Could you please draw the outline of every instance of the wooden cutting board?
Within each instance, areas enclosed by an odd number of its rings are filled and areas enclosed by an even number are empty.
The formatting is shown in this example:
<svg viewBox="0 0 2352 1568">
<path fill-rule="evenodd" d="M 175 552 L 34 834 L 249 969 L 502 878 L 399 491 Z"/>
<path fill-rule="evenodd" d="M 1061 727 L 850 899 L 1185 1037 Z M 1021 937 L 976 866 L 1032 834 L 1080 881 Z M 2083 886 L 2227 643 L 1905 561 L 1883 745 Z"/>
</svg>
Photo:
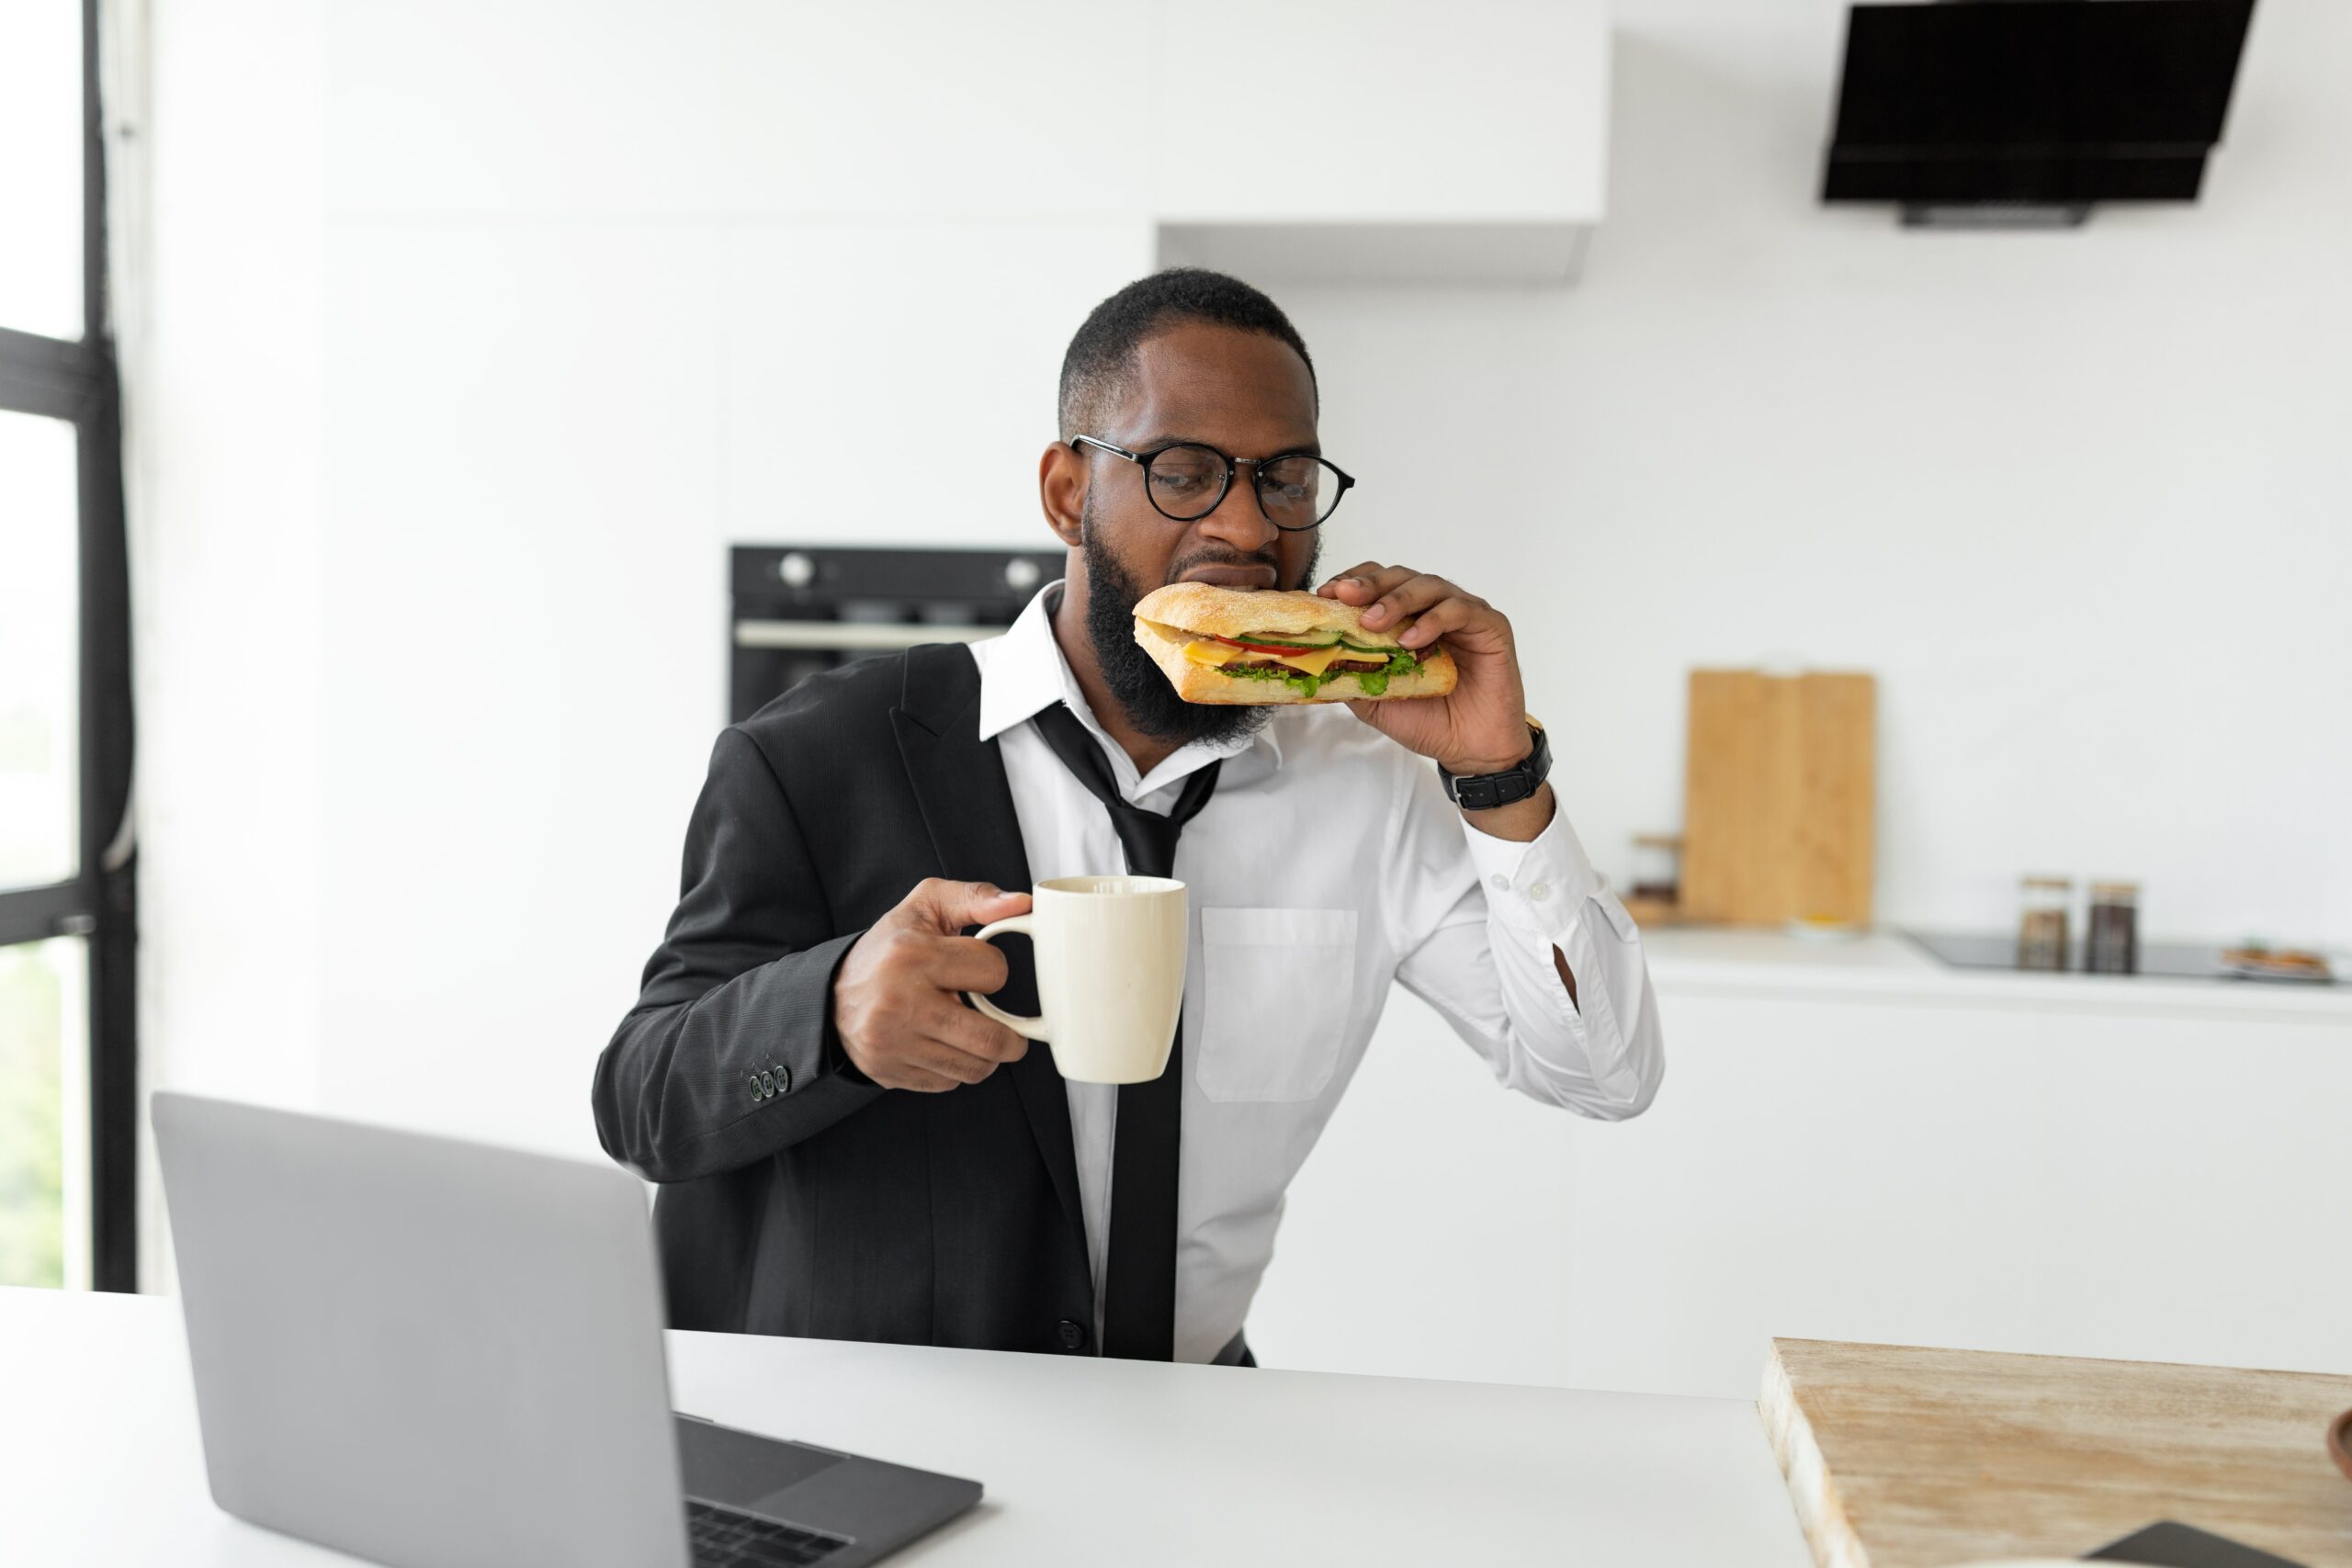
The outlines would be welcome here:
<svg viewBox="0 0 2352 1568">
<path fill-rule="evenodd" d="M 2352 1483 L 2335 1467 L 2324 1444 L 2331 1419 L 2352 1405 L 2352 1377 L 1784 1339 L 1775 1340 L 1759 1406 L 1816 1561 L 1826 1568 L 1923 1568 L 2015 1557 L 2075 1557 L 2169 1517 L 2316 1568 L 2352 1566 Z"/>
<path fill-rule="evenodd" d="M 1754 671 L 1693 671 L 1690 681 L 1685 813 L 1679 915 L 1693 920 L 1775 925 L 1817 916 L 1865 926 L 1871 921 L 1874 863 L 1875 682 L 1869 674 L 1825 673 L 1777 677 Z"/>
</svg>

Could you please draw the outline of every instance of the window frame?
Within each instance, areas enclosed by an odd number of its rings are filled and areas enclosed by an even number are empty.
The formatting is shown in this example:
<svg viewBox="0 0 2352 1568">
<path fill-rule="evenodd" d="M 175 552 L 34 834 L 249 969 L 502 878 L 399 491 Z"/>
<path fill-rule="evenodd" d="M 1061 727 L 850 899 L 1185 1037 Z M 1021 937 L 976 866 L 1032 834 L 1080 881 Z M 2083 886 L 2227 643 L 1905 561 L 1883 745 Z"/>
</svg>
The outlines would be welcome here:
<svg viewBox="0 0 2352 1568">
<path fill-rule="evenodd" d="M 74 878 L 56 885 L 0 891 L 0 945 L 80 935 L 88 945 L 91 1264 L 94 1288 L 124 1292 L 137 1289 L 137 1203 L 136 853 L 129 825 L 133 735 L 130 595 L 119 378 L 108 302 L 105 153 L 98 74 L 98 0 L 82 0 L 83 337 L 74 342 L 0 328 L 0 410 L 66 420 L 75 428 L 77 458 L 78 861 Z"/>
</svg>

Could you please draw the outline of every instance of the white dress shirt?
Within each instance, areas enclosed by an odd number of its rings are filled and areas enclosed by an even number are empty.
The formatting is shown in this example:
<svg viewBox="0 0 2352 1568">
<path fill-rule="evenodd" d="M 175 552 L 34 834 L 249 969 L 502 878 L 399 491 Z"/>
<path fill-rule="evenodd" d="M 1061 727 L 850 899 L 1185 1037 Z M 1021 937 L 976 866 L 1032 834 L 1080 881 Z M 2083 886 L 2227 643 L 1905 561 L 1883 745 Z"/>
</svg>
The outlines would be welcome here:
<svg viewBox="0 0 2352 1568">
<path fill-rule="evenodd" d="M 1532 843 L 1508 842 L 1475 829 L 1445 795 L 1434 768 L 1335 705 L 1279 706 L 1253 738 L 1182 747 L 1145 777 L 1095 720 L 1054 637 L 1047 612 L 1060 584 L 1044 589 L 1005 635 L 972 645 L 981 677 L 980 738 L 998 739 L 1033 880 L 1127 870 L 1109 814 L 1052 752 L 1030 717 L 1065 701 L 1102 747 L 1124 800 L 1166 815 L 1189 773 L 1224 758 L 1216 792 L 1180 836 L 1174 874 L 1189 886 L 1192 919 L 1183 1015 L 1183 1089 L 1174 1343 L 1177 1360 L 1208 1362 L 1239 1330 L 1272 1251 L 1285 1190 L 1320 1134 L 1368 1044 L 1394 980 L 1433 1005 L 1508 1088 L 1599 1120 L 1636 1115 L 1654 1097 L 1664 1071 L 1660 1031 L 1635 924 L 1593 871 L 1562 811 Z M 1116 1109 L 1115 1086 L 1068 1085 L 1080 1199 L 1100 1318 Z M 1574 1004 L 1553 965 L 1555 946 L 1577 981 Z"/>
</svg>

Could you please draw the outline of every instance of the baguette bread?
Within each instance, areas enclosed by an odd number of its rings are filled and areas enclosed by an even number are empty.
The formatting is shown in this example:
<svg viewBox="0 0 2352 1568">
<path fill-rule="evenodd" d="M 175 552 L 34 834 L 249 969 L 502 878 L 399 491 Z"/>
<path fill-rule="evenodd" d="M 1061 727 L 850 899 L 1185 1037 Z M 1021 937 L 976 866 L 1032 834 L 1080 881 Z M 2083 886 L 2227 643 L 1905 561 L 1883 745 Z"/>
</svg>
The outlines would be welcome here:
<svg viewBox="0 0 2352 1568">
<path fill-rule="evenodd" d="M 1442 696 L 1453 689 L 1458 673 L 1442 643 L 1418 651 L 1420 668 L 1407 675 L 1391 675 L 1376 699 L 1364 692 L 1355 673 L 1342 672 L 1322 676 L 1311 696 L 1283 680 L 1241 678 L 1186 657 L 1186 646 L 1204 637 L 1240 638 L 1250 634 L 1283 638 L 1312 638 L 1340 632 L 1365 648 L 1406 651 L 1393 635 L 1363 631 L 1357 608 L 1306 592 L 1237 590 L 1199 583 L 1176 583 L 1153 592 L 1136 605 L 1135 637 L 1185 702 L 1208 705 L 1263 705 Z"/>
<path fill-rule="evenodd" d="M 1196 636 L 1242 637 L 1251 633 L 1281 637 L 1307 637 L 1343 632 L 1362 645 L 1401 649 L 1395 635 L 1367 632 L 1361 626 L 1361 609 L 1308 592 L 1235 589 L 1200 582 L 1178 582 L 1156 590 L 1138 602 L 1134 612 L 1138 621 L 1151 621 Z"/>
</svg>

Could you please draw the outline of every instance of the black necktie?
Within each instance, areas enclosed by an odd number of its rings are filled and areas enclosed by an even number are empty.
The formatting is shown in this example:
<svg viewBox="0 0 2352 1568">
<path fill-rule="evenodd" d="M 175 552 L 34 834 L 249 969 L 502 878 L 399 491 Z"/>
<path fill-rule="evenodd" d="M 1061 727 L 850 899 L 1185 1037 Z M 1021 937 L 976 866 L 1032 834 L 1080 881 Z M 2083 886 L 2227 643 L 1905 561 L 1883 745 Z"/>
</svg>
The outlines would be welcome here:
<svg viewBox="0 0 2352 1568">
<path fill-rule="evenodd" d="M 1167 1069 L 1157 1080 L 1119 1086 L 1114 1129 L 1110 1220 L 1103 1295 L 1102 1355 L 1132 1359 L 1172 1360 L 1183 1046 L 1181 1015 Z M 1205 805 L 1215 788 L 1221 761 L 1188 775 L 1172 814 L 1165 817 L 1129 804 L 1118 795 L 1108 761 L 1096 739 L 1067 705 L 1057 705 L 1035 715 L 1038 730 L 1070 773 L 1108 809 L 1132 875 L 1171 876 L 1180 829 Z"/>
</svg>

